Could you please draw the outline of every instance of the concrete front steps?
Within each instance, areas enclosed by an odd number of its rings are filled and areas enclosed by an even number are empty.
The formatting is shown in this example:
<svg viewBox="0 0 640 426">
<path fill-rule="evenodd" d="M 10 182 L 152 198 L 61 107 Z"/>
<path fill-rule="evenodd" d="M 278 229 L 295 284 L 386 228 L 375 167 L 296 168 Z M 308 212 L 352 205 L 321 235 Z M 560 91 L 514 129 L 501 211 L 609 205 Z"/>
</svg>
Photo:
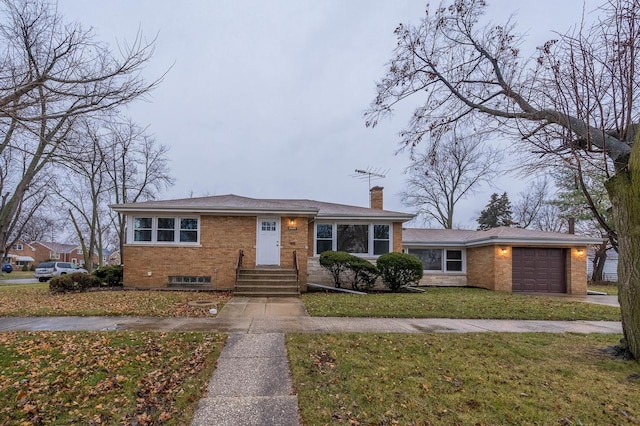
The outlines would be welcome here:
<svg viewBox="0 0 640 426">
<path fill-rule="evenodd" d="M 263 268 L 258 268 L 254 269 L 240 269 L 234 294 L 235 296 L 256 297 L 296 297 L 300 294 L 295 270 L 291 269 Z"/>
</svg>

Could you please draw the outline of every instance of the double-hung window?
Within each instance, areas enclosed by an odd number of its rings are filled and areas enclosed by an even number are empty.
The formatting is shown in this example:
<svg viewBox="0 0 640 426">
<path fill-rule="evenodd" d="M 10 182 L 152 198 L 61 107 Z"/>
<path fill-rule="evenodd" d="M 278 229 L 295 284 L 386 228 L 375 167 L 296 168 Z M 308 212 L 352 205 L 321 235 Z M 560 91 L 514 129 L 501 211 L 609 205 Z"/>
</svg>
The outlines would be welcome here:
<svg viewBox="0 0 640 426">
<path fill-rule="evenodd" d="M 187 243 L 196 243 L 198 240 L 198 218 L 180 218 L 180 242 Z"/>
<path fill-rule="evenodd" d="M 333 224 L 318 224 L 316 227 L 316 251 L 318 255 L 325 251 L 329 251 L 333 250 Z"/>
<path fill-rule="evenodd" d="M 175 242 L 175 225 L 176 219 L 172 217 L 173 218 L 157 218 L 157 223 L 156 240 L 159 242 Z"/>
<path fill-rule="evenodd" d="M 133 242 L 152 243 L 182 244 L 197 243 L 199 240 L 199 218 L 161 216 L 163 217 L 133 217 Z"/>
<path fill-rule="evenodd" d="M 152 242 L 152 230 L 153 218 L 149 217 L 134 217 L 134 242 Z"/>
</svg>

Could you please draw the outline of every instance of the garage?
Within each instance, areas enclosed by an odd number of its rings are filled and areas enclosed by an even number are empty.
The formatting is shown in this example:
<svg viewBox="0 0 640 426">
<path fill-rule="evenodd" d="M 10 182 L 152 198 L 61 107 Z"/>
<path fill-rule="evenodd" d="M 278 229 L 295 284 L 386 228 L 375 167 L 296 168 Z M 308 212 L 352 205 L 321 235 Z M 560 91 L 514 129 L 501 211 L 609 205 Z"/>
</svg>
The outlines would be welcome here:
<svg viewBox="0 0 640 426">
<path fill-rule="evenodd" d="M 533 292 L 566 293 L 566 279 L 565 260 L 566 256 L 565 249 L 560 248 L 513 247 L 512 256 L 512 292 Z"/>
</svg>

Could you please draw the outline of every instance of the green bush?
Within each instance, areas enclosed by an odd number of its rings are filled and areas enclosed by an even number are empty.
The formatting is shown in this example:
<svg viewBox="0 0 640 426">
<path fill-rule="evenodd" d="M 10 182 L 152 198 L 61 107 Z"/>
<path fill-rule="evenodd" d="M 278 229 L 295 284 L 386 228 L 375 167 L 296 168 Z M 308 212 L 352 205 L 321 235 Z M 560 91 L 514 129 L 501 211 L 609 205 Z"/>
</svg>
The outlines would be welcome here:
<svg viewBox="0 0 640 426">
<path fill-rule="evenodd" d="M 353 289 L 359 291 L 363 291 L 371 289 L 375 284 L 375 282 L 379 274 L 378 268 L 376 266 L 364 259 L 355 256 L 348 262 L 348 268 L 351 273 L 351 284 Z"/>
<path fill-rule="evenodd" d="M 28 264 L 25 264 L 23 265 L 21 270 L 24 272 L 28 272 L 29 270 L 28 266 L 26 265 Z"/>
<path fill-rule="evenodd" d="M 377 261 L 377 267 L 380 273 L 383 282 L 391 291 L 396 292 L 403 288 L 419 282 L 423 275 L 423 266 L 420 260 L 416 257 L 412 255 L 403 253 L 394 252 L 381 255 Z"/>
<path fill-rule="evenodd" d="M 330 272 L 334 281 L 335 287 L 339 288 L 346 283 L 350 284 L 354 290 L 361 291 L 370 289 L 374 284 L 379 274 L 377 268 L 372 264 L 366 260 L 346 252 L 338 251 L 325 251 L 320 256 L 320 265 Z"/>
<path fill-rule="evenodd" d="M 91 288 L 100 287 L 101 282 L 98 278 L 86 273 L 76 272 L 71 274 L 63 274 L 52 278 L 49 282 L 49 291 L 54 294 L 60 293 L 77 292 L 83 292 Z"/>
<path fill-rule="evenodd" d="M 49 289 L 52 294 L 65 293 L 71 291 L 73 286 L 73 282 L 70 276 L 65 274 L 66 275 L 61 275 L 53 277 L 49 280 Z"/>
<path fill-rule="evenodd" d="M 96 269 L 93 273 L 104 285 L 111 286 L 122 286 L 123 272 L 123 267 L 120 265 L 114 265 L 110 266 L 108 265 Z"/>
<path fill-rule="evenodd" d="M 347 252 L 337 251 L 326 251 L 320 254 L 319 264 L 330 273 L 334 281 L 335 287 L 339 288 L 342 287 L 342 276 L 347 269 L 349 260 L 353 256 Z"/>
</svg>

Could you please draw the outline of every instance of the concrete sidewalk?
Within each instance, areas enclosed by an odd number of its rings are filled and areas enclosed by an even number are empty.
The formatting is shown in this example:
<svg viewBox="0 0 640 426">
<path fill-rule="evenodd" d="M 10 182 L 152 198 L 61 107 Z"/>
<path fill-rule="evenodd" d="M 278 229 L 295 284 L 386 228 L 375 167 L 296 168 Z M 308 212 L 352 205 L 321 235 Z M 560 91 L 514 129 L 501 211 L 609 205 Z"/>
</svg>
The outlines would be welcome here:
<svg viewBox="0 0 640 426">
<path fill-rule="evenodd" d="M 622 333 L 621 323 L 613 321 L 568 321 L 445 319 L 364 318 L 306 317 L 243 318 L 166 318 L 144 317 L 2 317 L 0 321 L 0 331 L 104 331 L 127 330 L 167 331 L 183 332 L 192 331 L 253 334 L 266 333 L 339 333 L 343 332 L 384 333 L 411 333 L 444 332 L 462 333 L 469 332 L 509 332 L 584 333 Z"/>
</svg>

